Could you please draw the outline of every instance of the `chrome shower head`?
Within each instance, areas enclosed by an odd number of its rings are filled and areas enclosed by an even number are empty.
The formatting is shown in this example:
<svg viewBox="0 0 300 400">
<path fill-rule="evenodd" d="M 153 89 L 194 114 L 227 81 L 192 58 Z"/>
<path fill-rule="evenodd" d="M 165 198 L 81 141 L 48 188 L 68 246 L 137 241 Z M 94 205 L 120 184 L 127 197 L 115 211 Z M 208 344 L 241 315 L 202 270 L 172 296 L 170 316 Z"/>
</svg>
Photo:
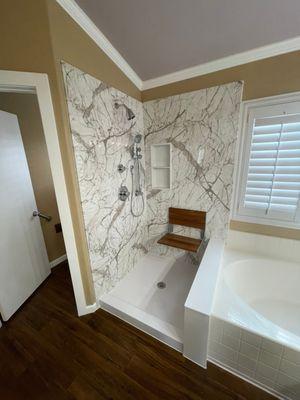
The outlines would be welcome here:
<svg viewBox="0 0 300 400">
<path fill-rule="evenodd" d="M 140 143 L 142 139 L 142 135 L 140 134 L 136 134 L 134 138 L 134 143 Z"/>
<path fill-rule="evenodd" d="M 131 120 L 135 118 L 135 115 L 131 109 L 124 104 L 120 104 L 116 102 L 114 105 L 117 110 L 120 106 L 124 107 L 126 111 L 126 115 L 128 120 Z"/>
<path fill-rule="evenodd" d="M 135 115 L 131 109 L 124 105 L 126 109 L 127 117 L 128 120 L 131 120 L 135 118 Z"/>
</svg>

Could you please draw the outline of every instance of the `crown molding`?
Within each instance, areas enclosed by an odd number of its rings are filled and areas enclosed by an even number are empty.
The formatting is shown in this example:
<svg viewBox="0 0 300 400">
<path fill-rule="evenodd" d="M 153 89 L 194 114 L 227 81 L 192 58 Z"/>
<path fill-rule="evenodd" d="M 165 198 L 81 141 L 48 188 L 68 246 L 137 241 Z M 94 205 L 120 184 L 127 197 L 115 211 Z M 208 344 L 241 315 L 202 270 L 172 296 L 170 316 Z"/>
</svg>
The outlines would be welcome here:
<svg viewBox="0 0 300 400">
<path fill-rule="evenodd" d="M 155 78 L 143 81 L 120 54 L 113 46 L 106 37 L 77 4 L 74 0 L 55 0 L 74 20 L 121 70 L 136 86 L 140 90 L 146 90 L 165 85 L 185 80 L 241 65 L 252 62 L 299 50 L 300 50 L 300 36 L 250 50 L 215 60 L 168 74 Z"/>
<path fill-rule="evenodd" d="M 188 79 L 226 69 L 252 62 L 295 51 L 300 50 L 300 36 L 294 38 L 282 41 L 243 52 L 215 60 L 182 70 L 144 81 L 143 80 L 142 89 L 146 90 L 165 85 Z"/>
<path fill-rule="evenodd" d="M 118 51 L 117 51 L 106 37 L 92 21 L 78 5 L 74 0 L 56 0 L 57 2 L 69 15 L 89 36 L 120 69 L 136 86 L 140 90 L 142 90 L 142 81 L 135 71 L 131 67 Z"/>
</svg>

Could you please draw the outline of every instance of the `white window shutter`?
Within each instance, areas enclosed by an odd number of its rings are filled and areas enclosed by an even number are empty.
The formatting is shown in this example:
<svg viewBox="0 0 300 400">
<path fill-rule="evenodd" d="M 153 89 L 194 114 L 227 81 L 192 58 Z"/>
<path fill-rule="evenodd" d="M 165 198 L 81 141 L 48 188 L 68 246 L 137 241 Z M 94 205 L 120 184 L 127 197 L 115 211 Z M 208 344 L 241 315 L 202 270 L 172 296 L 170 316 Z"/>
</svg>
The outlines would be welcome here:
<svg viewBox="0 0 300 400">
<path fill-rule="evenodd" d="M 268 106 L 268 112 L 264 113 L 263 107 L 257 112 L 252 114 L 252 118 L 247 126 L 248 132 L 251 136 L 247 151 L 243 160 L 247 164 L 244 168 L 243 188 L 239 202 L 239 211 L 244 215 L 256 217 L 256 218 L 299 223 L 300 212 L 300 107 L 298 113 L 273 115 Z"/>
</svg>

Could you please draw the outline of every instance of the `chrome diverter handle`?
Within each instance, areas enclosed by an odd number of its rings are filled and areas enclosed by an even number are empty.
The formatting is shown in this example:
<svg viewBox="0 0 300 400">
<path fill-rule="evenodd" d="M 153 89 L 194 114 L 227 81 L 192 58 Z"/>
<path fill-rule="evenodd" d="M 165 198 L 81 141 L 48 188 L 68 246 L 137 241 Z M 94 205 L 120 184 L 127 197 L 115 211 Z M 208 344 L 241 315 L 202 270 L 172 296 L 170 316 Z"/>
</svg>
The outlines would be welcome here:
<svg viewBox="0 0 300 400">
<path fill-rule="evenodd" d="M 127 187 L 128 186 L 121 186 L 119 190 L 118 196 L 120 201 L 127 201 L 125 200 L 129 197 L 130 193 Z"/>
</svg>

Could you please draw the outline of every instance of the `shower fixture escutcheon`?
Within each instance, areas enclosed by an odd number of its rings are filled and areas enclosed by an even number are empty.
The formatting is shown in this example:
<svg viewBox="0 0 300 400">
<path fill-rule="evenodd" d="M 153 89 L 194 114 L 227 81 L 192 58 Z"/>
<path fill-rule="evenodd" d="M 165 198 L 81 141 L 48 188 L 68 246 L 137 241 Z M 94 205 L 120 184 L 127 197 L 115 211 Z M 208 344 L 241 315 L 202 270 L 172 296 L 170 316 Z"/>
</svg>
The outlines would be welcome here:
<svg viewBox="0 0 300 400">
<path fill-rule="evenodd" d="M 117 169 L 119 173 L 123 173 L 124 172 L 126 168 L 123 164 L 119 164 L 117 168 Z"/>
<path fill-rule="evenodd" d="M 122 185 L 119 190 L 118 196 L 119 200 L 124 201 L 126 201 L 130 194 L 129 190 L 128 190 L 127 186 L 123 185 Z"/>
</svg>

